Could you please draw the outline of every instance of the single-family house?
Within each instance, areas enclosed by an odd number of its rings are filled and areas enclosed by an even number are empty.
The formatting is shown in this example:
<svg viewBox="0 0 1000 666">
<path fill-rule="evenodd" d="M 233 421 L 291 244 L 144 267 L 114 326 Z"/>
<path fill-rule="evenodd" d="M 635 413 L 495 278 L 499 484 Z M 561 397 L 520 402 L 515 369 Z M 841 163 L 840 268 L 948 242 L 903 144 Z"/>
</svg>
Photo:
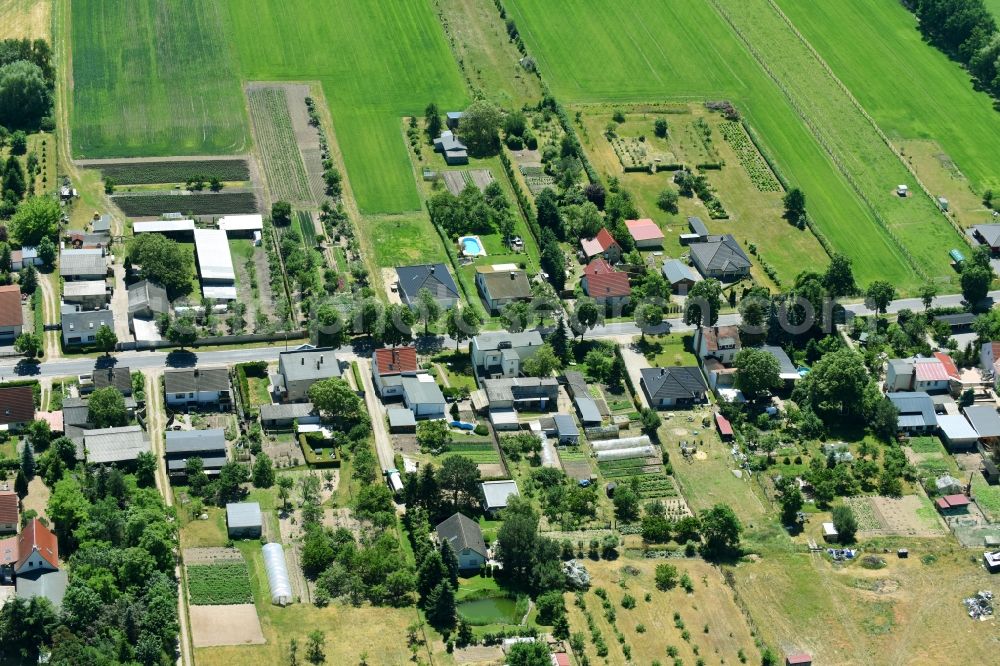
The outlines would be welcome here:
<svg viewBox="0 0 1000 666">
<path fill-rule="evenodd" d="M 317 348 L 309 347 L 279 353 L 278 372 L 270 377 L 275 398 L 283 402 L 300 402 L 308 400 L 308 389 L 317 381 L 342 376 L 342 370 L 333 348 Z"/>
<path fill-rule="evenodd" d="M 426 289 L 430 292 L 439 306 L 443 309 L 449 309 L 455 307 L 458 303 L 460 298 L 459 289 L 445 264 L 441 263 L 397 267 L 398 289 L 401 301 L 412 308 L 418 307 L 420 290 Z"/>
<path fill-rule="evenodd" d="M 543 412 L 555 406 L 558 400 L 558 380 L 553 377 L 516 377 L 510 378 L 504 377 L 493 379 L 483 379 L 482 384 L 487 396 L 491 410 L 525 410 Z"/>
<path fill-rule="evenodd" d="M 63 286 L 62 301 L 66 303 L 77 305 L 81 309 L 87 310 L 100 309 L 106 307 L 110 299 L 110 288 L 105 280 L 82 281 L 66 282 Z"/>
<path fill-rule="evenodd" d="M 223 411 L 231 408 L 231 393 L 230 380 L 227 368 L 212 368 L 196 367 L 181 369 L 167 369 L 164 373 L 164 390 L 167 404 L 173 408 L 202 407 L 213 406 Z"/>
<path fill-rule="evenodd" d="M 622 271 L 617 271 L 602 257 L 595 257 L 585 268 L 581 283 L 584 292 L 598 303 L 608 308 L 619 309 L 629 301 L 631 292 L 628 274 Z"/>
<path fill-rule="evenodd" d="M 113 331 L 115 327 L 114 310 L 79 311 L 80 310 L 67 310 L 62 311 L 61 317 L 62 339 L 65 346 L 90 344 L 95 341 L 97 332 L 102 326 L 106 326 Z"/>
<path fill-rule="evenodd" d="M 518 301 L 528 301 L 531 297 L 531 287 L 525 272 L 512 265 L 477 266 L 475 280 L 477 287 L 489 311 L 493 314 L 499 314 L 505 305 Z"/>
<path fill-rule="evenodd" d="M 457 557 L 460 571 L 478 570 L 485 564 L 487 557 L 487 550 L 481 529 L 478 523 L 461 513 L 457 512 L 450 517 L 437 525 L 435 529 L 439 543 L 449 542 Z"/>
<path fill-rule="evenodd" d="M 133 390 L 130 368 L 126 366 L 112 366 L 110 367 L 95 367 L 92 373 L 92 378 L 91 389 L 94 390 L 110 387 L 114 387 L 126 397 L 132 396 Z"/>
<path fill-rule="evenodd" d="M 979 242 L 988 247 L 992 253 L 1000 253 L 1000 224 L 984 224 L 982 225 L 977 225 L 973 227 L 973 235 Z"/>
<path fill-rule="evenodd" d="M 242 502 L 240 503 L 227 503 L 226 507 L 228 536 L 233 539 L 260 538 L 262 529 L 262 516 L 259 502 Z"/>
<path fill-rule="evenodd" d="M 732 363 L 736 355 L 742 349 L 737 325 L 727 326 L 701 327 L 696 334 L 696 345 L 699 357 L 703 359 L 714 358 L 727 365 Z"/>
<path fill-rule="evenodd" d="M 927 433 L 936 431 L 938 424 L 933 402 L 929 394 L 925 392 L 897 392 L 888 393 L 886 397 L 895 405 L 899 412 L 898 421 L 899 430 L 906 433 Z"/>
<path fill-rule="evenodd" d="M 305 424 L 319 423 L 319 417 L 314 411 L 314 406 L 310 401 L 300 403 L 288 403 L 261 405 L 259 411 L 261 425 L 266 429 L 282 429 L 292 427 L 294 423 Z"/>
<path fill-rule="evenodd" d="M 632 237 L 637 248 L 644 249 L 660 248 L 663 246 L 664 234 L 657 224 L 652 219 L 646 218 L 634 220 L 626 220 L 625 223 L 627 230 Z"/>
<path fill-rule="evenodd" d="M 951 381 L 958 381 L 959 377 L 957 368 L 952 360 L 948 355 L 940 352 L 929 358 L 917 357 L 905 359 L 892 359 L 887 362 L 886 373 L 886 385 L 887 391 L 917 391 L 936 392 L 949 391 Z"/>
<path fill-rule="evenodd" d="M 162 285 L 147 280 L 143 280 L 128 286 L 128 312 L 131 323 L 132 318 L 137 317 L 145 319 L 150 319 L 163 314 L 170 314 L 170 302 L 165 289 Z"/>
<path fill-rule="evenodd" d="M 22 332 L 23 324 L 23 317 L 20 288 L 17 284 L 0 286 L 0 346 L 11 345 Z"/>
<path fill-rule="evenodd" d="M 84 455 L 87 462 L 93 465 L 103 465 L 119 463 L 124 464 L 130 464 L 136 461 L 140 453 L 147 453 L 151 451 L 150 443 L 145 433 L 139 425 L 85 430 L 83 434 Z"/>
<path fill-rule="evenodd" d="M 23 246 L 18 250 L 11 251 L 11 270 L 17 272 L 30 265 L 35 267 L 43 265 L 42 259 L 38 256 L 37 246 Z"/>
<path fill-rule="evenodd" d="M 28 573 L 42 571 L 54 571 L 59 569 L 59 557 L 58 544 L 55 534 L 37 518 L 32 518 L 24 527 L 18 537 L 17 559 L 13 566 L 14 573 L 18 576 Z"/>
<path fill-rule="evenodd" d="M 205 473 L 210 476 L 217 475 L 227 461 L 227 449 L 224 429 L 219 428 L 205 430 L 167 431 L 165 437 L 165 457 L 168 473 L 171 479 L 186 477 L 187 460 L 196 457 L 201 459 Z"/>
<path fill-rule="evenodd" d="M 952 451 L 966 451 L 975 449 L 980 436 L 964 415 L 956 414 L 954 415 L 937 415 L 937 421 L 942 440 L 948 449 Z"/>
<path fill-rule="evenodd" d="M 650 405 L 658 409 L 688 406 L 705 401 L 708 388 L 700 368 L 696 366 L 673 366 L 662 368 L 641 368 L 641 383 Z"/>
<path fill-rule="evenodd" d="M 602 228 L 594 238 L 586 239 L 581 239 L 580 243 L 582 252 L 587 262 L 597 256 L 601 256 L 612 264 L 620 263 L 623 252 L 621 247 L 611 234 L 606 228 Z"/>
<path fill-rule="evenodd" d="M 690 289 L 700 278 L 687 264 L 678 259 L 672 259 L 664 262 L 662 270 L 664 276 L 670 286 L 673 293 L 682 295 L 686 295 Z"/>
<path fill-rule="evenodd" d="M 402 380 L 404 376 L 415 374 L 420 369 L 418 365 L 416 349 L 410 345 L 405 347 L 383 348 L 375 350 L 372 355 L 372 372 L 373 380 L 376 390 L 383 399 L 402 396 Z"/>
<path fill-rule="evenodd" d="M 403 376 L 402 381 L 402 392 L 404 403 L 413 413 L 416 419 L 435 419 L 444 418 L 446 409 L 446 401 L 433 376 L 425 373 Z"/>
<path fill-rule="evenodd" d="M 68 574 L 59 568 L 59 555 L 57 537 L 37 518 L 33 518 L 24 527 L 19 535 L 0 542 L 0 563 L 5 572 L 5 577 L 13 574 L 15 578 L 15 595 L 23 599 L 30 599 L 34 597 L 45 597 L 56 609 L 60 607 L 68 586 Z"/>
<path fill-rule="evenodd" d="M 489 378 L 508 377 L 515 377 L 521 374 L 522 363 L 533 355 L 544 343 L 539 331 L 531 330 L 515 333 L 505 331 L 485 332 L 473 337 L 470 346 L 471 359 L 476 375 Z"/>
<path fill-rule="evenodd" d="M 519 496 L 519 491 L 515 480 L 495 480 L 493 481 L 486 481 L 481 483 L 481 488 L 483 495 L 483 507 L 487 514 L 494 516 L 500 511 L 507 507 L 509 497 L 514 496 Z"/>
<path fill-rule="evenodd" d="M 75 281 L 103 281 L 108 275 L 108 266 L 107 259 L 100 250 L 62 250 L 59 262 L 59 274 L 66 282 Z"/>
<path fill-rule="evenodd" d="M 19 524 L 19 498 L 17 494 L 12 491 L 5 490 L 0 492 L 0 533 L 5 533 L 16 532 Z"/>
<path fill-rule="evenodd" d="M 460 165 L 468 163 L 468 152 L 466 146 L 452 130 L 445 130 L 441 134 L 433 143 L 435 152 L 441 153 L 447 165 Z"/>
<path fill-rule="evenodd" d="M 752 264 L 749 258 L 731 234 L 709 237 L 706 241 L 690 244 L 690 254 L 693 264 L 705 278 L 713 278 L 723 281 L 731 281 L 740 279 L 749 275 Z"/>
</svg>

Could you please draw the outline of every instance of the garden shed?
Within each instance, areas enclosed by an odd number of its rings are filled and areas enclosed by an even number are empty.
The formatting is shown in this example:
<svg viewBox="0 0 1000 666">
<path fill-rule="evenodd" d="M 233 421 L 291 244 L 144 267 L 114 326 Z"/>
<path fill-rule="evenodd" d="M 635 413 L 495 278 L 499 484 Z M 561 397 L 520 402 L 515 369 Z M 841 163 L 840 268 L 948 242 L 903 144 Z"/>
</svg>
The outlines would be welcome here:
<svg viewBox="0 0 1000 666">
<path fill-rule="evenodd" d="M 264 561 L 267 573 L 272 603 L 279 605 L 286 605 L 292 602 L 292 594 L 287 567 L 282 545 L 278 543 L 267 543 L 262 549 Z"/>
<path fill-rule="evenodd" d="M 229 538 L 257 538 L 261 537 L 262 519 L 260 505 L 256 502 L 245 502 L 241 503 L 228 503 L 226 506 L 228 533 Z"/>
</svg>

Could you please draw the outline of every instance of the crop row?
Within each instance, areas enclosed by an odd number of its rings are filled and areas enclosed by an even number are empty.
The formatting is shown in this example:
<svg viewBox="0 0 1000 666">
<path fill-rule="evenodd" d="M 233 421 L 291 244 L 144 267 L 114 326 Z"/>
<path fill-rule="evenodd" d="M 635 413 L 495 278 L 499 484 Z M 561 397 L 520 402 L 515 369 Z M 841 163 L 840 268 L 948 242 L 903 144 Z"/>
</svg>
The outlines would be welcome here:
<svg viewBox="0 0 1000 666">
<path fill-rule="evenodd" d="M 253 599 L 246 563 L 205 564 L 187 566 L 188 586 L 192 605 L 220 605 L 252 603 Z"/>
<path fill-rule="evenodd" d="M 257 213 L 258 209 L 256 198 L 252 192 L 244 191 L 224 191 L 217 193 L 203 193 L 184 195 L 165 193 L 155 193 L 144 194 L 134 193 L 113 195 L 113 200 L 128 217 L 158 216 L 170 212 L 178 212 L 191 215 L 215 215 Z"/>
<path fill-rule="evenodd" d="M 442 455 L 443 458 L 451 457 L 459 455 L 463 457 L 468 458 L 477 464 L 495 464 L 500 462 L 499 457 L 495 450 L 480 450 L 476 451 L 464 451 L 457 452 L 453 451 L 449 451 Z"/>
<path fill-rule="evenodd" d="M 270 190 L 275 198 L 295 202 L 309 202 L 312 198 L 304 166 L 293 128 L 285 91 L 281 88 L 253 88 L 248 91 L 250 114 L 257 137 L 257 142 L 263 158 L 264 168 Z"/>
<path fill-rule="evenodd" d="M 720 126 L 720 131 L 724 138 L 734 149 L 741 164 L 748 174 L 754 187 L 760 192 L 781 192 L 781 186 L 774 174 L 738 122 L 723 122 Z"/>
<path fill-rule="evenodd" d="M 644 462 L 649 458 L 643 459 L 631 458 L 629 459 L 623 459 L 603 461 L 599 463 L 601 469 L 627 468 L 636 467 L 641 467 L 648 464 L 656 465 L 655 459 L 651 459 L 655 461 L 651 463 Z"/>
<path fill-rule="evenodd" d="M 226 182 L 246 181 L 250 179 L 248 163 L 244 160 L 183 160 L 185 161 L 140 162 L 126 161 L 102 164 L 99 168 L 104 178 L 112 180 L 118 184 L 140 184 L 183 183 L 200 178 L 209 182 L 213 177 Z"/>
</svg>

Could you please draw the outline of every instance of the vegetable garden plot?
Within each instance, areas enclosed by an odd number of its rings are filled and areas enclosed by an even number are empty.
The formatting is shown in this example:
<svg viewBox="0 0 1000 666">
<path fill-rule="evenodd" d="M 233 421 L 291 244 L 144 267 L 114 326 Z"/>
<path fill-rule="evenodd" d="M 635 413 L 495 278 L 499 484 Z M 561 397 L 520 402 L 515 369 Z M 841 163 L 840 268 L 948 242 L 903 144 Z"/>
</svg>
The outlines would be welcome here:
<svg viewBox="0 0 1000 666">
<path fill-rule="evenodd" d="M 724 139 L 732 146 L 755 188 L 762 192 L 779 192 L 783 189 L 771 169 L 758 151 L 741 125 L 737 122 L 727 121 L 720 124 L 720 131 Z"/>
<path fill-rule="evenodd" d="M 312 196 L 305 168 L 294 131 L 285 88 L 251 85 L 246 91 L 254 133 L 261 157 L 269 189 L 275 200 L 284 200 L 293 203 L 312 203 Z"/>
<path fill-rule="evenodd" d="M 195 605 L 222 605 L 252 603 L 253 599 L 249 578 L 248 569 L 244 562 L 206 565 L 192 565 L 187 567 L 188 587 L 191 603 Z"/>
<path fill-rule="evenodd" d="M 196 160 L 142 161 L 127 161 L 103 163 L 97 166 L 103 177 L 121 185 L 138 184 L 183 183 L 200 178 L 207 183 L 214 177 L 224 182 L 241 182 L 250 180 L 249 167 L 246 160 L 241 159 L 225 160 Z"/>
</svg>

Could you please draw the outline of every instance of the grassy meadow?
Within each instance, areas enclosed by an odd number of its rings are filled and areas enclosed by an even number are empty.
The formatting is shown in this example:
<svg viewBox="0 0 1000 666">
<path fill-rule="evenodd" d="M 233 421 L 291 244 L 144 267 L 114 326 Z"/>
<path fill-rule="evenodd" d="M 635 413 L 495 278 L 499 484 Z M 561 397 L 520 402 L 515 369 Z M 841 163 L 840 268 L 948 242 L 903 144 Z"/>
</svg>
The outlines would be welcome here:
<svg viewBox="0 0 1000 666">
<path fill-rule="evenodd" d="M 892 139 L 934 139 L 939 145 L 939 150 L 952 159 L 978 193 L 988 188 L 1000 189 L 1000 119 L 988 95 L 974 90 L 967 73 L 938 50 L 927 45 L 916 28 L 914 16 L 898 3 L 890 1 L 841 0 L 835 3 L 817 3 L 798 0 L 779 0 L 778 4 L 879 124 Z M 1000 17 L 1000 0 L 990 0 L 995 10 Z"/>
<path fill-rule="evenodd" d="M 922 282 L 899 248 L 877 224 L 869 209 L 780 90 L 753 58 L 719 14 L 707 3 L 652 2 L 648 0 L 583 7 L 567 1 L 514 0 L 507 5 L 549 85 L 562 102 L 647 102 L 669 100 L 731 99 L 745 115 L 788 180 L 806 191 L 811 216 L 833 246 L 853 258 L 856 273 L 862 285 L 874 279 L 888 279 L 905 291 Z M 620 30 L 609 30 L 608 26 L 622 26 Z"/>
</svg>

